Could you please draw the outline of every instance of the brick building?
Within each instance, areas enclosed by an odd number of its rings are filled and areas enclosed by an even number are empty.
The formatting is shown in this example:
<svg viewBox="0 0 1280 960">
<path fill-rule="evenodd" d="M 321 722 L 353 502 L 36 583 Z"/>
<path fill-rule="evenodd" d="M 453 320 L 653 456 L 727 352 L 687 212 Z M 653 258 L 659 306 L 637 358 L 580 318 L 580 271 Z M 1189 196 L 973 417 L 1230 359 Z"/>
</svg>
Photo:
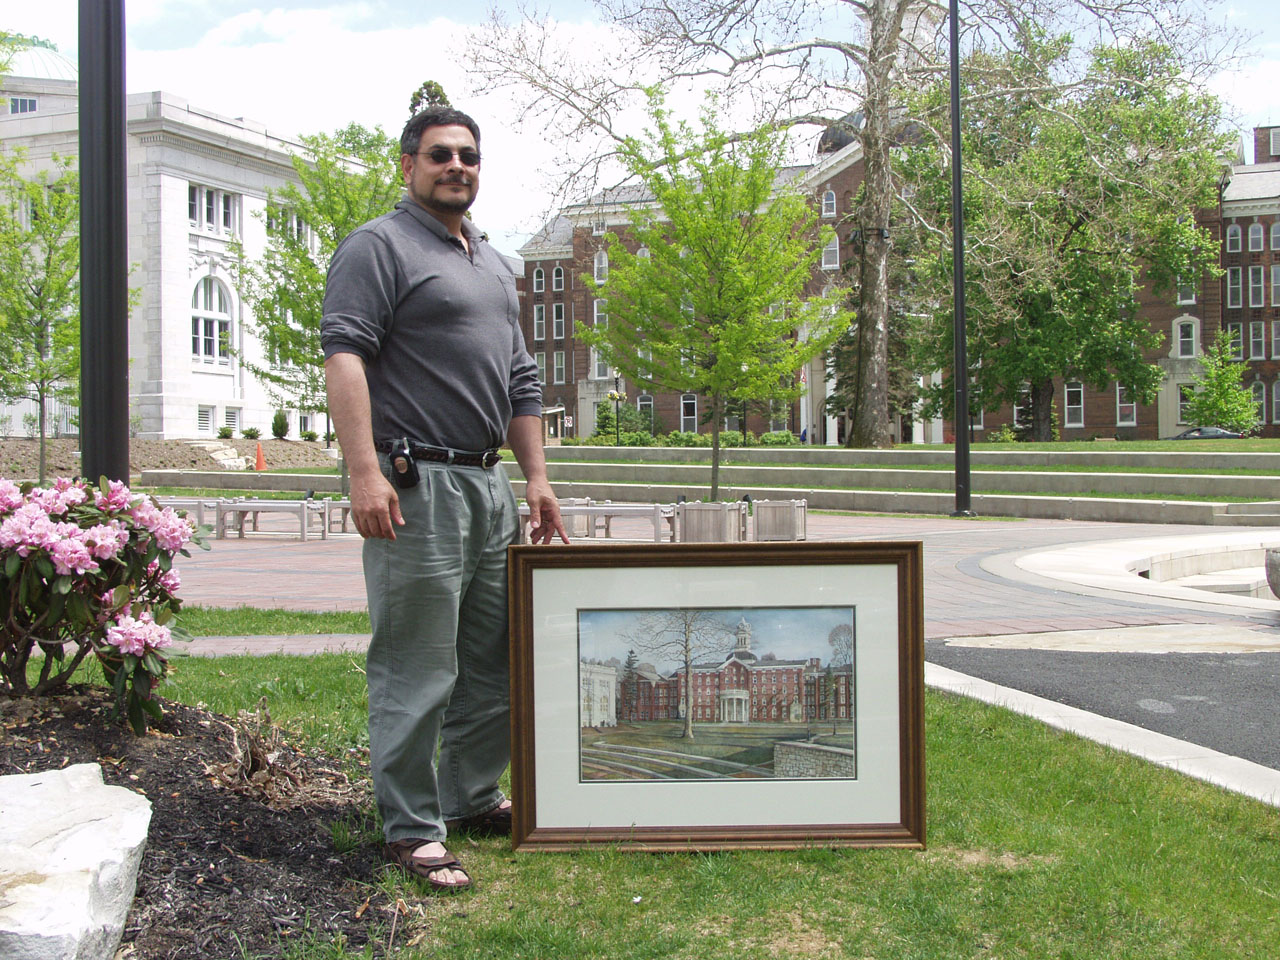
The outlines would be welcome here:
<svg viewBox="0 0 1280 960">
<path fill-rule="evenodd" d="M 652 197 L 640 187 L 626 186 L 602 192 L 584 203 L 566 207 L 517 252 L 524 260 L 523 332 L 529 349 L 543 373 L 546 432 L 549 443 L 565 436 L 588 437 L 595 429 L 597 405 L 617 386 L 627 395 L 627 402 L 652 417 L 664 432 L 674 430 L 707 431 L 701 421 L 707 398 L 691 393 L 649 391 L 625 380 L 616 383 L 611 369 L 573 335 L 576 322 L 590 326 L 608 314 L 605 301 L 596 299 L 582 278 L 588 275 L 602 279 L 608 267 L 605 235 L 613 231 L 633 253 L 637 247 L 628 238 L 629 211 L 652 207 Z M 834 225 L 839 240 L 828 246 L 806 292 L 815 295 L 840 281 L 841 250 L 846 249 L 852 225 L 845 222 L 862 177 L 860 147 L 846 135 L 832 134 L 821 138 L 815 163 L 780 169 L 777 183 L 811 198 L 822 222 Z M 756 433 L 772 429 L 806 430 L 812 443 L 836 442 L 837 424 L 823 411 L 827 390 L 824 361 L 818 357 L 799 373 L 806 392 L 798 401 L 767 416 L 751 413 L 746 427 Z M 741 430 L 738 416 L 730 416 L 722 427 L 727 430 Z"/>
<path fill-rule="evenodd" d="M 1243 155 L 1224 172 L 1218 207 L 1198 213 L 1198 219 L 1220 246 L 1222 277 L 1203 277 L 1163 296 L 1143 287 L 1137 297 L 1140 314 L 1165 338 L 1147 357 L 1167 375 L 1154 404 L 1135 404 L 1115 382 L 1100 392 L 1079 381 L 1061 380 L 1055 384 L 1055 407 L 1062 440 L 1110 437 L 1149 439 L 1169 436 L 1185 428 L 1184 402 L 1200 369 L 1198 359 L 1220 328 L 1232 331 L 1239 357 L 1248 363 L 1246 381 L 1259 403 L 1262 436 L 1280 436 L 1280 125 L 1254 130 L 1254 163 L 1245 163 Z M 626 241 L 627 211 L 651 202 L 638 188 L 626 187 L 598 194 L 586 203 L 567 207 L 519 251 L 525 262 L 522 324 L 529 348 L 543 369 L 548 440 L 593 433 L 596 405 L 616 386 L 612 372 L 574 338 L 574 323 L 592 324 L 608 305 L 593 298 L 581 277 L 607 269 L 604 235 L 612 230 Z M 841 257 L 847 257 L 853 196 L 862 178 L 860 146 L 837 131 L 822 137 L 815 164 L 780 170 L 778 179 L 810 197 L 823 220 L 837 227 L 838 244 L 826 251 L 807 292 L 816 293 L 841 280 Z M 800 372 L 805 395 L 769 420 L 752 414 L 747 423 L 750 430 L 789 429 L 816 444 L 837 444 L 844 434 L 835 418 L 824 413 L 827 388 L 825 362 L 819 357 Z M 687 393 L 649 393 L 628 382 L 618 383 L 632 405 L 653 413 L 662 429 L 699 429 L 706 398 Z M 895 423 L 894 437 L 917 442 L 951 441 L 954 425 L 937 420 L 909 425 L 909 436 Z M 975 417 L 973 438 L 1015 421 L 1021 411 L 1009 407 Z M 737 417 L 729 417 L 723 429 L 741 429 Z"/>
</svg>

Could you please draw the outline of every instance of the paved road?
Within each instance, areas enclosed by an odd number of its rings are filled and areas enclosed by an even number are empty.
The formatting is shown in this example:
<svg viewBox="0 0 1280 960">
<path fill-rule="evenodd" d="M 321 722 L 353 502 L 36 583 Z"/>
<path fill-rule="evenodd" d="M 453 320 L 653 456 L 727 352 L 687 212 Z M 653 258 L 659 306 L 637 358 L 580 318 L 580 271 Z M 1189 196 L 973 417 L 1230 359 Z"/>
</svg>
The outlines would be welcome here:
<svg viewBox="0 0 1280 960">
<path fill-rule="evenodd" d="M 1280 622 L 1278 614 L 1172 604 L 1138 596 L 1095 591 L 1093 595 L 1009 572 L 1013 565 L 995 561 L 1068 543 L 1159 537 L 1182 538 L 1222 531 L 1209 527 L 1026 520 L 1010 521 L 880 516 L 857 517 L 810 514 L 808 528 L 810 540 L 922 540 L 925 546 L 925 624 L 927 660 L 956 670 L 1280 769 L 1280 652 L 1148 653 L 979 648 L 945 643 L 945 639 L 1078 630 L 1107 630 L 1146 625 L 1201 625 L 1209 639 L 1241 623 L 1265 632 Z M 214 549 L 182 562 L 183 596 L 189 602 L 214 606 L 246 605 L 311 610 L 364 609 L 359 538 L 348 536 L 304 543 L 279 536 L 215 542 Z M 219 649 L 311 651 L 326 644 L 320 638 L 241 640 Z M 645 538 L 645 530 L 618 522 L 614 535 Z M 360 647 L 358 637 L 327 641 L 348 649 Z"/>
</svg>

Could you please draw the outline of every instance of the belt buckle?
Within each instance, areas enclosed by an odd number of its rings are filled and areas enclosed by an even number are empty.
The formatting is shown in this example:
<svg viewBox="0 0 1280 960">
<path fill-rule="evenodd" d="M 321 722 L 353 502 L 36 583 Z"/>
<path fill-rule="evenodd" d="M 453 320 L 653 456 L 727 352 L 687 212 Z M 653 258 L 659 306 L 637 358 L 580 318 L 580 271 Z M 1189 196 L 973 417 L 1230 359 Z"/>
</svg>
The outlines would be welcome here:
<svg viewBox="0 0 1280 960">
<path fill-rule="evenodd" d="M 501 455 L 495 450 L 488 450 L 482 456 L 482 465 L 485 469 L 489 469 L 501 461 Z"/>
</svg>

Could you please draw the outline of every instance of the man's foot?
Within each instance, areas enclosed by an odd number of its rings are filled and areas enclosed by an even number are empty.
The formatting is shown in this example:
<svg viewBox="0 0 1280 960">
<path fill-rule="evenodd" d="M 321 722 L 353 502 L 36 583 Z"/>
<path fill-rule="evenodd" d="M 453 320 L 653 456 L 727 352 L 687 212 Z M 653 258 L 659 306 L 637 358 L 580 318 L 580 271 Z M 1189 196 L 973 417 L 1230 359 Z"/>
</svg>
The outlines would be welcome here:
<svg viewBox="0 0 1280 960">
<path fill-rule="evenodd" d="M 425 879 L 433 890 L 441 892 L 455 892 L 472 886 L 472 881 L 459 862 L 445 847 L 441 842 L 410 838 L 387 843 L 386 850 L 389 860 L 410 874 Z"/>
<path fill-rule="evenodd" d="M 512 831 L 512 802 L 507 798 L 497 807 L 484 813 L 469 817 L 445 820 L 445 827 L 450 832 L 465 831 L 482 835 L 510 835 Z"/>
</svg>

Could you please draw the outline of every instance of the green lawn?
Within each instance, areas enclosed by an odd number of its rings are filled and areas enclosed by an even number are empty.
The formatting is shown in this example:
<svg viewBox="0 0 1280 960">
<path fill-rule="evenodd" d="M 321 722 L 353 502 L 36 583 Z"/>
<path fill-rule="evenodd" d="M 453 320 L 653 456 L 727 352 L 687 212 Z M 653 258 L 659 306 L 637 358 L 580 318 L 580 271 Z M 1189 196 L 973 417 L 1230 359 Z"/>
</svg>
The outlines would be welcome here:
<svg viewBox="0 0 1280 960">
<path fill-rule="evenodd" d="M 651 855 L 610 848 L 570 854 L 513 854 L 503 840 L 471 839 L 455 843 L 478 882 L 477 892 L 449 899 L 425 898 L 424 942 L 406 957 L 494 958 L 875 958 L 879 960 L 955 960 L 961 958 L 1216 960 L 1263 957 L 1280 939 L 1280 812 L 986 705 L 932 692 L 926 698 L 929 850 L 918 852 L 820 849 L 794 852 Z M 273 718 L 308 742 L 336 752 L 364 747 L 364 680 L 357 657 L 323 656 L 183 660 L 162 693 L 231 714 L 266 696 Z M 343 843 L 369 836 L 367 815 L 332 828 Z M 396 880 L 398 895 L 422 900 L 415 882 Z M 315 946 L 294 956 L 338 957 L 342 952 Z"/>
<path fill-rule="evenodd" d="M 591 958 L 855 958 L 859 960 L 1113 960 L 1230 960 L 1270 956 L 1280 939 L 1280 811 L 1063 733 L 1007 711 L 949 694 L 926 694 L 928 851 L 856 850 L 650 855 L 610 847 L 569 854 L 519 854 L 500 839 L 457 838 L 454 846 L 479 884 L 476 891 L 451 898 L 429 898 L 413 880 L 386 879 L 392 894 L 422 906 L 424 916 L 404 919 L 395 942 L 422 941 L 399 955 L 409 958 L 584 960 Z M 299 742 L 347 758 L 361 758 L 367 745 L 363 658 L 345 653 L 316 656 L 178 658 L 160 694 L 232 715 L 266 697 L 272 717 Z M 363 625 L 349 615 L 187 609 L 187 625 L 200 632 L 344 632 Z M 376 813 L 363 809 L 327 826 L 337 847 L 377 842 Z M 337 960 L 349 955 L 316 937 L 281 951 L 290 960 Z"/>
</svg>

